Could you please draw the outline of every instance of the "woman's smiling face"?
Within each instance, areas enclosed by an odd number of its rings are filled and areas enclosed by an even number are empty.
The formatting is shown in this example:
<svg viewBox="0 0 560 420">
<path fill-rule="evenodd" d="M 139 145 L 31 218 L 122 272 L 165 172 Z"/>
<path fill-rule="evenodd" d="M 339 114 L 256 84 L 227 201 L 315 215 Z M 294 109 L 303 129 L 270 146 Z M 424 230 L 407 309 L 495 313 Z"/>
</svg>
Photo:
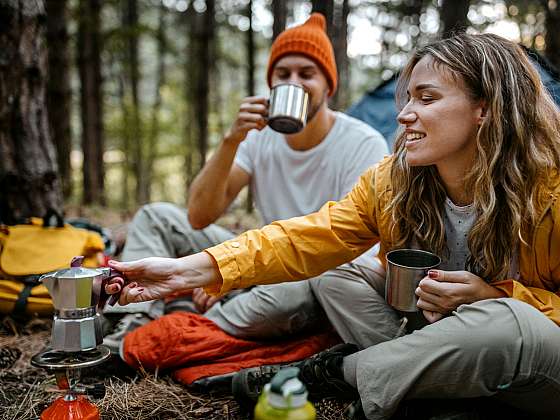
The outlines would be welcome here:
<svg viewBox="0 0 560 420">
<path fill-rule="evenodd" d="M 399 123 L 405 125 L 406 140 L 405 144 L 407 163 L 411 166 L 418 166 L 437 165 L 439 170 L 452 165 L 457 170 L 465 170 L 469 168 L 476 152 L 476 134 L 483 115 L 482 101 L 474 102 L 460 76 L 453 77 L 450 71 L 443 65 L 435 65 L 434 59 L 427 54 L 415 66 L 411 74 L 408 86 L 408 91 L 409 100 L 397 117 Z"/>
</svg>

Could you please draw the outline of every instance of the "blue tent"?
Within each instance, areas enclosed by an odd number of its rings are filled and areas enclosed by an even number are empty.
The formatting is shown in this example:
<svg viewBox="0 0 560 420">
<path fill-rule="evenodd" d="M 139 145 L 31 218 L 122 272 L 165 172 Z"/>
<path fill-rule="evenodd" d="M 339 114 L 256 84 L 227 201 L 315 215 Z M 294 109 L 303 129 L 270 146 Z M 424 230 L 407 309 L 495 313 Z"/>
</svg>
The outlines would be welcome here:
<svg viewBox="0 0 560 420">
<path fill-rule="evenodd" d="M 393 76 L 392 78 L 384 82 L 376 88 L 366 93 L 362 98 L 348 108 L 346 112 L 350 115 L 362 120 L 376 129 L 386 138 L 390 149 L 392 148 L 394 141 L 394 136 L 398 126 L 396 119 L 397 115 L 397 111 L 394 98 L 397 80 L 397 76 Z M 553 97 L 556 103 L 560 106 L 560 77 L 558 72 L 541 56 L 533 50 L 526 49 L 527 53 L 536 67 L 545 85 Z"/>
</svg>

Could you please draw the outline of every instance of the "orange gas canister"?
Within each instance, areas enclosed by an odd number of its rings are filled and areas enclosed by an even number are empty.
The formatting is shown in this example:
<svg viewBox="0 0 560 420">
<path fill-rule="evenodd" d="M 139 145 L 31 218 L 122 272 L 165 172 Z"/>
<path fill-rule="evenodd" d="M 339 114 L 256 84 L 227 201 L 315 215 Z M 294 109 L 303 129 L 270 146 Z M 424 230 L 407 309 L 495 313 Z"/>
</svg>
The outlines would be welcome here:
<svg viewBox="0 0 560 420">
<path fill-rule="evenodd" d="M 42 413 L 40 419 L 43 420 L 100 420 L 99 409 L 84 396 L 80 395 L 70 397 L 67 395 L 59 397 L 46 409 Z"/>
</svg>

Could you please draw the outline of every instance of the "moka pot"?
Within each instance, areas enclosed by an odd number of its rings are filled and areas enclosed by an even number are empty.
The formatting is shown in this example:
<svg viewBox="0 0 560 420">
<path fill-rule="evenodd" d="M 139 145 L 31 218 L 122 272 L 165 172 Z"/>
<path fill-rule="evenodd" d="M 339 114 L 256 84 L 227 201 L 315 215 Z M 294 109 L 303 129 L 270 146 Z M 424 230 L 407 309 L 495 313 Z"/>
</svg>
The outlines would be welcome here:
<svg viewBox="0 0 560 420">
<path fill-rule="evenodd" d="M 46 286 L 53 301 L 54 315 L 50 346 L 54 350 L 69 352 L 74 352 L 94 349 L 103 342 L 101 323 L 98 309 L 102 309 L 109 297 L 104 290 L 105 286 L 109 279 L 117 276 L 124 278 L 122 274 L 111 268 L 90 268 L 80 267 L 84 257 L 75 257 L 72 261 L 70 268 L 63 269 L 41 276 L 40 280 Z M 118 299 L 118 295 L 112 295 L 109 304 L 113 303 Z"/>
</svg>

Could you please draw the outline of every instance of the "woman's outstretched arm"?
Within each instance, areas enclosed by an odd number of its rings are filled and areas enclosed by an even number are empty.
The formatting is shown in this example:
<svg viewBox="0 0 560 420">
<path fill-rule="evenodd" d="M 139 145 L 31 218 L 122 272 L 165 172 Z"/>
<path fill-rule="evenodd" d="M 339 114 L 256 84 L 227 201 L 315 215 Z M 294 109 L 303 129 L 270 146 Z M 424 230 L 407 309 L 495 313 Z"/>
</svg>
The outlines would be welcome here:
<svg viewBox="0 0 560 420">
<path fill-rule="evenodd" d="M 204 251 L 196 254 L 180 258 L 151 257 L 129 262 L 110 261 L 108 265 L 124 274 L 127 283 L 121 288 L 118 278 L 113 278 L 106 287 L 107 293 L 114 294 L 120 291 L 119 304 L 124 305 L 129 303 L 146 301 L 164 298 L 168 296 L 201 287 L 220 287 L 222 280 L 220 273 L 216 266 L 212 257 Z"/>
</svg>

